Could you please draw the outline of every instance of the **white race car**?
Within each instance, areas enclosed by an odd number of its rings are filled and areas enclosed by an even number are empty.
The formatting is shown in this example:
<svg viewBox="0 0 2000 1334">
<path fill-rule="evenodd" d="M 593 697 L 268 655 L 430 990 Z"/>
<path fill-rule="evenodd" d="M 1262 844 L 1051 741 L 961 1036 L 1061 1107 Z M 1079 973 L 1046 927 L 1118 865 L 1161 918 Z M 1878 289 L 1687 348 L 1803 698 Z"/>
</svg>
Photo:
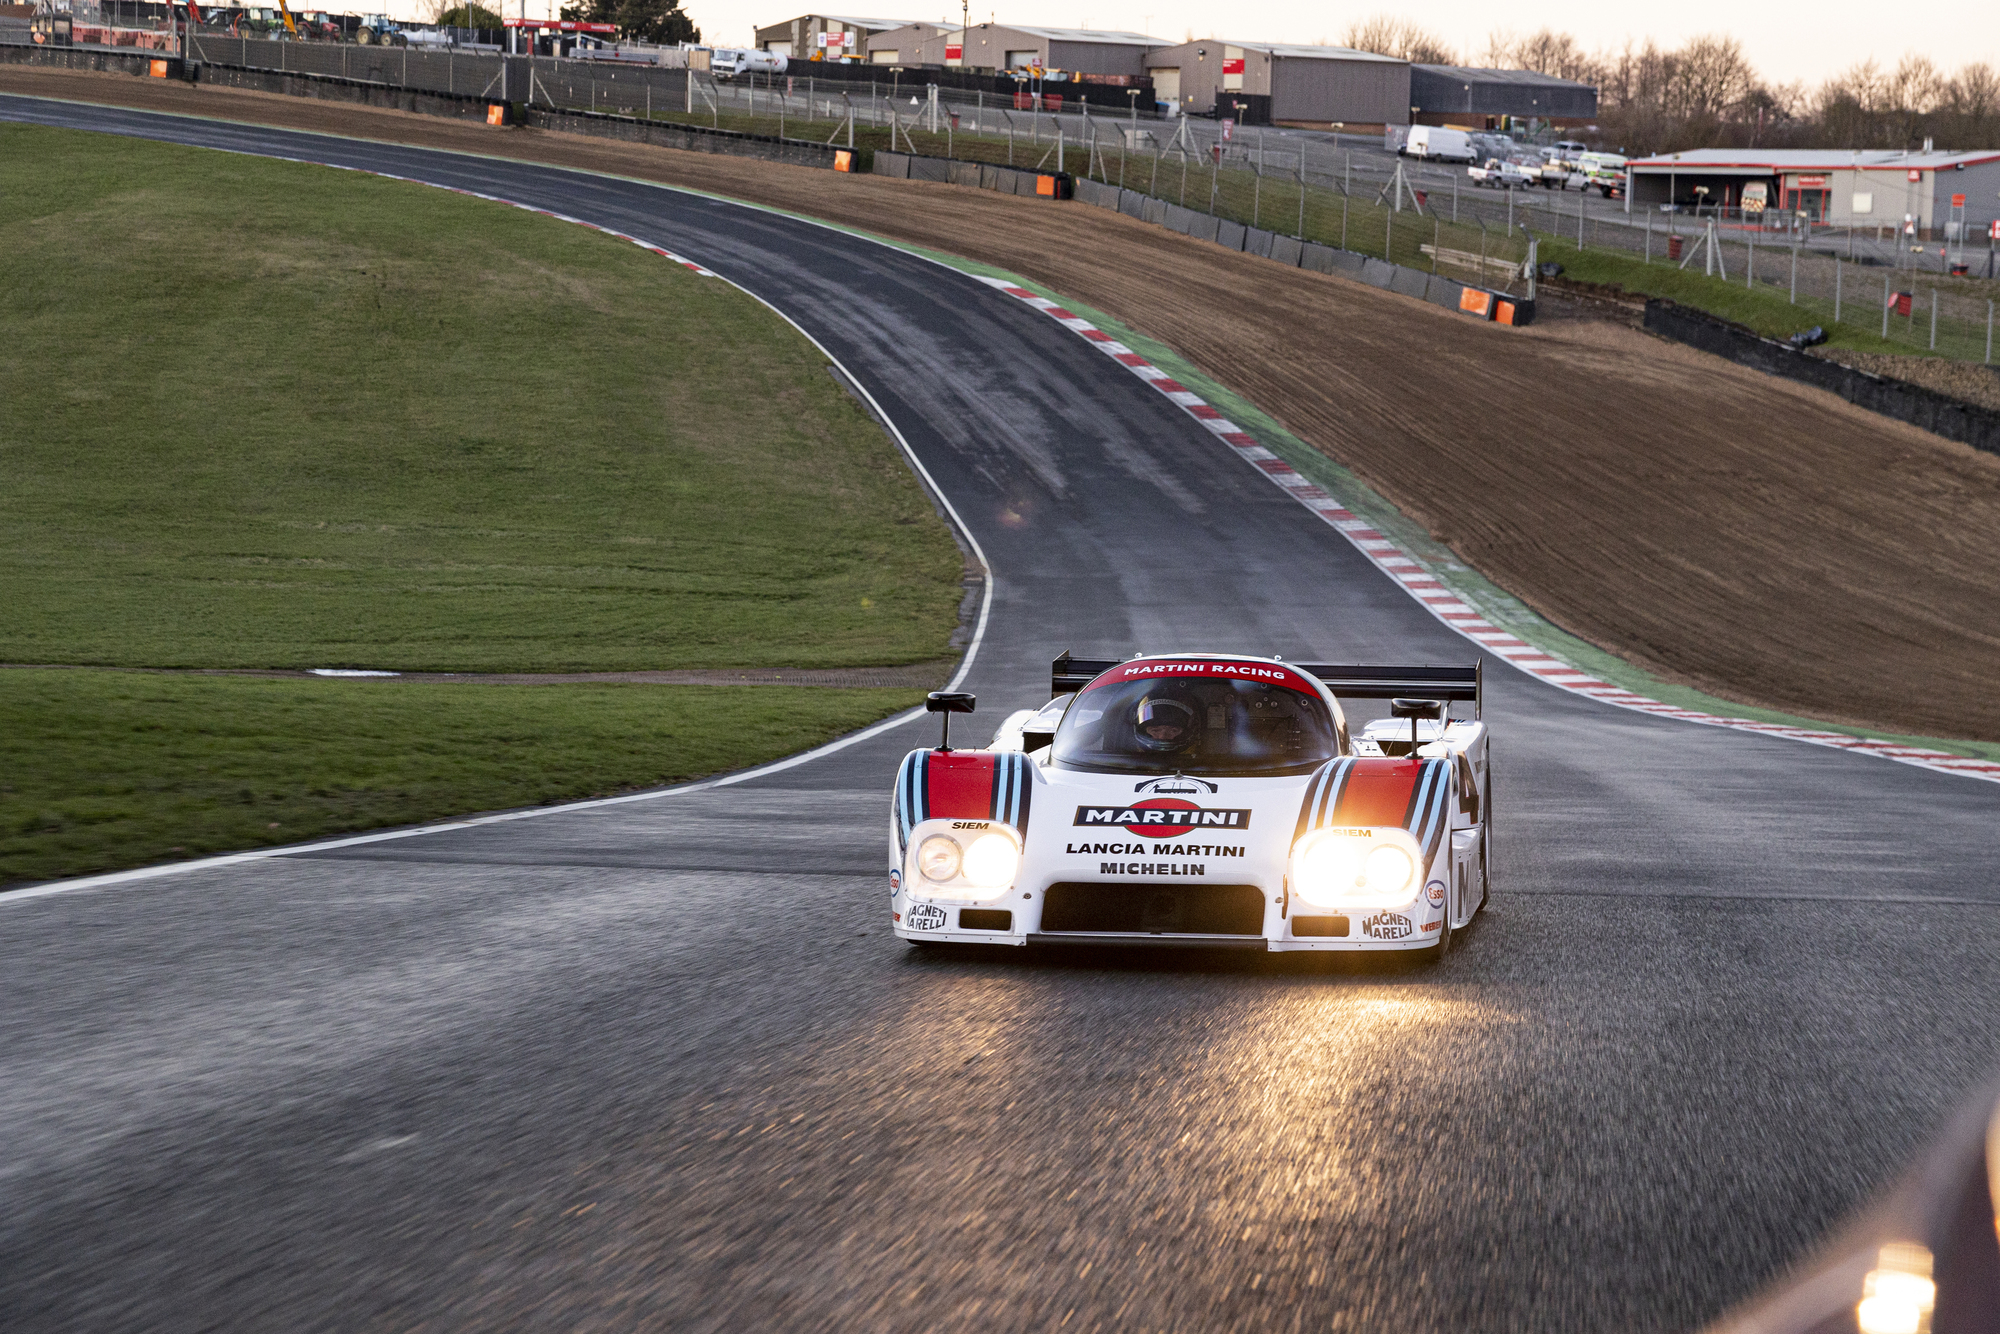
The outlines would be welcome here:
<svg viewBox="0 0 2000 1334">
<path fill-rule="evenodd" d="M 972 695 L 933 693 L 928 708 L 945 715 L 942 745 L 909 753 L 900 767 L 893 798 L 888 870 L 895 933 L 912 943 L 1236 945 L 1260 950 L 1425 951 L 1435 959 L 1487 901 L 1490 833 L 1488 736 L 1481 717 L 1483 666 L 1314 666 L 1238 655 L 1170 655 L 1095 662 L 1065 655 L 1053 663 L 1051 704 L 1010 718 L 987 749 L 950 749 L 950 714 L 972 712 Z M 1391 700 L 1392 715 L 1351 736 L 1339 700 Z M 1449 716 L 1454 702 L 1470 704 L 1471 718 Z"/>
</svg>

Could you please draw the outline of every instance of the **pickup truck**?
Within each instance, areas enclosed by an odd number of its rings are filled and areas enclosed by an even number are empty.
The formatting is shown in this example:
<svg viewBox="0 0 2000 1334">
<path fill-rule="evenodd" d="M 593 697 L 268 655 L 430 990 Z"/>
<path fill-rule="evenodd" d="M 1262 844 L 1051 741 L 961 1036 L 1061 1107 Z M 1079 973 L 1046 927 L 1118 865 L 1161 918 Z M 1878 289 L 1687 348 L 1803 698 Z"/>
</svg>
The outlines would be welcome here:
<svg viewBox="0 0 2000 1334">
<path fill-rule="evenodd" d="M 1535 183 L 1537 178 L 1525 167 L 1517 163 L 1490 157 L 1483 165 L 1468 167 L 1468 175 L 1475 185 L 1504 189 L 1524 188 Z"/>
</svg>

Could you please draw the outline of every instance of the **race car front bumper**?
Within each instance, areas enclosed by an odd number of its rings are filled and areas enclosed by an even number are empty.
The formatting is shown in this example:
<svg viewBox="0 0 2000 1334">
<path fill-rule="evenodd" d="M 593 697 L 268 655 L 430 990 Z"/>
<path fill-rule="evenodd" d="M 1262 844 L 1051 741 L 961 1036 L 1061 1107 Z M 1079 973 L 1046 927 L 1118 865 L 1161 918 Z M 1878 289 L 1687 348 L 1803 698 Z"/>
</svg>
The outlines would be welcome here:
<svg viewBox="0 0 2000 1334">
<path fill-rule="evenodd" d="M 1059 882 L 1033 890 L 1014 890 L 996 901 L 977 903 L 919 898 L 897 893 L 892 902 L 895 934 L 904 940 L 993 945 L 1130 945 L 1175 948 L 1219 948 L 1270 951 L 1398 952 L 1428 948 L 1442 933 L 1444 906 L 1426 896 L 1399 910 L 1366 910 L 1342 914 L 1321 911 L 1254 884 L 1167 885 Z"/>
</svg>

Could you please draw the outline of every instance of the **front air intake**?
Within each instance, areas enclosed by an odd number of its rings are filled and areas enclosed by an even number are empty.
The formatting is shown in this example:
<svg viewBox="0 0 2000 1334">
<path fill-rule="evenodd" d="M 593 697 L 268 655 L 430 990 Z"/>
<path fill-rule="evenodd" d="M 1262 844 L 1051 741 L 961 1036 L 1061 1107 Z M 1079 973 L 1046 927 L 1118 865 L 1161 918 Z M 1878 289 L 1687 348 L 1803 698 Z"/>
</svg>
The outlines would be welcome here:
<svg viewBox="0 0 2000 1334">
<path fill-rule="evenodd" d="M 1266 902 L 1262 890 L 1251 884 L 1178 884 L 1059 882 L 1047 888 L 1041 922 L 1042 933 L 1093 933 L 1262 936 Z"/>
</svg>

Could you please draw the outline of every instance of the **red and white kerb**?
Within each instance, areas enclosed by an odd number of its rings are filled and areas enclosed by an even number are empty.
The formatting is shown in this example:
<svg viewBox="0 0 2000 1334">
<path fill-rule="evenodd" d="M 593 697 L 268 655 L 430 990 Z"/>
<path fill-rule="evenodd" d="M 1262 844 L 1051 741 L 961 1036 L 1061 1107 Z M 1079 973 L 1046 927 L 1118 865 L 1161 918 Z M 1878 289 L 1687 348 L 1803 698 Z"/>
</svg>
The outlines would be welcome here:
<svg viewBox="0 0 2000 1334">
<path fill-rule="evenodd" d="M 1342 534 L 1358 550 L 1442 622 L 1497 657 L 1550 684 L 1616 706 L 1699 724 L 1724 727 L 1873 755 L 1942 772 L 2000 782 L 2000 764 L 1896 742 L 1710 714 L 1665 703 L 1607 683 L 1556 658 L 1483 619 L 1410 556 L 1189 389 L 1112 336 L 1049 299 L 1003 279 L 979 277 L 982 282 L 1050 316 L 1151 385 L 1268 478 Z"/>
</svg>

